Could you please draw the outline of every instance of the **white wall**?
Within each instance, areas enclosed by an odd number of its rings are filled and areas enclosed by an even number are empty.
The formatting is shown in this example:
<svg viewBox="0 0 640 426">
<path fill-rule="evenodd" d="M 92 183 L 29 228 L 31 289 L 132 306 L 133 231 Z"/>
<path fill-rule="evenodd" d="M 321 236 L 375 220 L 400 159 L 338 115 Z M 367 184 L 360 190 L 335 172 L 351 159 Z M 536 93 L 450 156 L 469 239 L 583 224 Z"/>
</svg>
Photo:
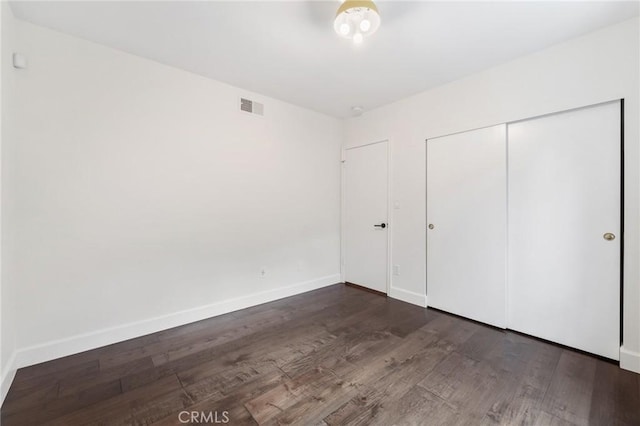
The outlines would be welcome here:
<svg viewBox="0 0 640 426">
<path fill-rule="evenodd" d="M 391 295 L 418 294 L 424 295 L 426 290 L 425 139 L 465 130 L 492 125 L 621 98 L 625 98 L 625 124 L 626 162 L 625 177 L 626 217 L 624 307 L 624 345 L 621 355 L 621 364 L 626 368 L 640 372 L 640 251 L 639 202 L 640 198 L 639 87 L 639 23 L 635 18 L 451 83 L 367 113 L 360 117 L 348 120 L 345 126 L 345 147 L 389 138 L 391 142 L 392 162 L 392 196 L 401 208 L 392 212 L 392 263 L 400 266 L 401 275 L 393 277 Z"/>
<path fill-rule="evenodd" d="M 5 247 L 5 234 L 0 231 L 1 237 L 0 251 L 2 255 L 0 263 L 0 405 L 5 396 L 15 373 L 14 359 L 16 348 L 16 304 L 16 290 L 15 285 L 4 278 L 7 270 L 5 255 L 10 252 Z M 0 32 L 1 36 L 0 51 L 0 83 L 1 87 L 0 118 L 0 144 L 1 160 L 0 164 L 1 174 L 0 181 L 3 185 L 0 189 L 3 199 L 5 195 L 4 187 L 5 179 L 5 161 L 4 154 L 6 149 L 9 133 L 11 116 L 10 107 L 14 99 L 13 70 L 11 59 L 11 51 L 10 47 L 14 38 L 14 19 L 7 2 L 2 1 L 0 5 Z M 4 206 L 2 205 L 0 230 L 5 230 Z"/>
<path fill-rule="evenodd" d="M 2 42 L 4 41 L 3 30 L 4 27 L 3 22 L 3 13 L 4 5 L 0 2 L 0 159 L 1 161 L 2 135 L 2 98 L 3 100 L 2 91 L 2 79 L 5 73 L 2 68 L 5 62 L 4 55 L 2 52 Z M 3 337 L 2 328 L 3 324 L 2 317 L 4 311 L 2 306 L 3 302 L 2 295 L 3 291 L 1 275 L 1 244 L 0 247 L 0 405 L 1 405 L 5 395 L 2 391 L 2 385 L 4 381 L 4 373 L 5 369 L 3 359 L 3 350 L 2 335 Z M 1 240 L 1 213 L 2 209 L 0 204 L 0 242 Z M 0 189 L 2 181 L 0 177 Z M 0 200 L 1 198 L 1 189 L 0 191 Z"/>
<path fill-rule="evenodd" d="M 29 68 L 14 72 L 16 97 L 5 163 L 12 165 L 5 173 L 5 229 L 13 250 L 15 267 L 6 278 L 18 284 L 18 367 L 330 284 L 339 282 L 341 121 L 317 113 L 17 20 L 15 48 L 28 56 Z M 264 119 L 238 111 L 238 96 L 246 96 L 265 104 Z"/>
</svg>

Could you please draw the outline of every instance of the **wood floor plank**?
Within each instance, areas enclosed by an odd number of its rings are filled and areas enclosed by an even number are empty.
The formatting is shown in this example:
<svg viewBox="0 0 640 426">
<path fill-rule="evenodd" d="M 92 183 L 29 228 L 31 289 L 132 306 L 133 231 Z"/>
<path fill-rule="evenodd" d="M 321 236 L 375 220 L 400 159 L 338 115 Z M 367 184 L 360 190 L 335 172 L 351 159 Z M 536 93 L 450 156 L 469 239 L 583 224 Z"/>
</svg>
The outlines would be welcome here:
<svg viewBox="0 0 640 426">
<path fill-rule="evenodd" d="M 294 377 L 313 368 L 321 367 L 345 374 L 347 370 L 352 370 L 366 362 L 367 358 L 372 359 L 393 347 L 394 342 L 399 343 L 401 339 L 387 332 L 366 331 L 355 333 L 344 333 L 329 343 L 322 346 L 317 350 L 283 365 L 281 369 L 291 377 Z"/>
<path fill-rule="evenodd" d="M 463 415 L 441 398 L 437 396 L 420 386 L 413 386 L 409 391 L 402 396 L 391 403 L 389 402 L 383 403 L 382 407 L 371 420 L 370 424 L 383 426 L 392 425 L 418 425 L 426 423 L 436 425 L 446 425 L 465 424 Z"/>
<path fill-rule="evenodd" d="M 501 345 L 495 347 L 495 350 L 489 353 L 486 358 L 495 368 L 518 376 L 523 383 L 544 391 L 548 388 L 563 350 L 561 347 L 537 340 L 530 337 L 511 332 L 507 332 Z"/>
<path fill-rule="evenodd" d="M 293 380 L 289 379 L 276 387 L 243 404 L 258 424 L 264 424 L 269 420 L 286 410 L 297 402 L 305 397 L 312 389 L 312 384 L 298 380 Z"/>
<path fill-rule="evenodd" d="M 457 352 L 454 351 L 418 384 L 443 399 L 460 413 L 464 414 L 466 421 L 476 424 L 480 423 L 492 406 L 510 396 L 517 387 L 518 383 L 518 378 L 507 373 L 501 372 L 495 368 L 487 361 L 478 361 Z"/>
<path fill-rule="evenodd" d="M 183 426 L 186 424 L 215 424 L 215 418 L 219 419 L 217 424 L 227 424 L 235 426 L 253 426 L 258 425 L 244 406 L 225 402 L 221 405 L 225 408 L 211 409 L 212 405 L 208 405 L 203 402 L 190 407 L 187 409 L 172 413 L 153 423 L 141 423 L 157 426 Z M 195 413 L 196 421 L 186 421 L 192 413 Z M 225 419 L 229 419 L 228 423 L 223 422 Z M 212 417 L 214 421 L 209 421 Z"/>
<path fill-rule="evenodd" d="M 100 383 L 94 386 L 85 388 L 80 392 L 50 400 L 43 404 L 39 405 L 37 410 L 23 410 L 12 413 L 3 414 L 2 424 L 18 424 L 22 425 L 35 424 L 42 424 L 48 421 L 71 413 L 78 412 L 83 409 L 92 405 L 121 394 L 121 387 L 118 379 L 107 382 Z"/>
<path fill-rule="evenodd" d="M 254 419 L 246 409 L 244 404 L 253 399 L 268 392 L 272 389 L 282 384 L 288 377 L 280 371 L 274 370 L 247 381 L 236 387 L 227 395 L 221 394 L 218 389 L 213 388 L 208 398 L 201 400 L 186 408 L 187 411 L 194 412 L 218 412 L 221 416 L 223 411 L 227 411 L 231 424 L 256 424 Z M 179 424 L 178 411 L 153 424 L 156 425 L 170 425 Z M 188 394 L 192 394 L 192 385 L 185 388 Z"/>
<path fill-rule="evenodd" d="M 620 369 L 617 365 L 605 362 L 599 362 L 596 366 L 593 391 L 590 404 L 589 423 L 595 425 L 620 425 L 633 424 L 640 425 L 640 394 L 635 390 L 638 386 L 638 375 L 632 372 Z"/>
<path fill-rule="evenodd" d="M 187 380 L 187 371 L 198 370 L 207 372 L 232 368 L 237 365 L 241 365 L 254 360 L 266 357 L 275 361 L 286 362 L 269 355 L 272 348 L 282 351 L 288 356 L 303 356 L 292 352 L 288 352 L 285 348 L 291 348 L 300 339 L 304 339 L 303 344 L 307 351 L 313 348 L 313 339 L 322 333 L 327 339 L 331 336 L 320 326 L 307 323 L 302 323 L 273 330 L 230 342 L 225 345 L 194 352 L 177 359 L 146 370 L 141 371 L 122 378 L 124 391 L 141 386 L 165 376 L 181 373 L 183 380 Z M 301 347 L 300 351 L 306 350 Z"/>
<path fill-rule="evenodd" d="M 559 418 L 548 413 L 543 411 L 541 411 L 538 416 L 536 420 L 535 426 L 576 426 L 584 423 L 575 423 Z M 605 423 L 606 426 L 610 423 Z"/>
<path fill-rule="evenodd" d="M 317 391 L 297 399 L 296 403 L 292 405 L 286 410 L 267 421 L 265 424 L 270 425 L 321 424 L 326 425 L 327 423 L 323 419 L 329 415 L 358 394 L 362 387 L 356 383 L 347 382 L 334 375 L 324 376 L 329 379 L 326 386 L 320 386 Z"/>
<path fill-rule="evenodd" d="M 518 334 L 510 333 L 507 338 L 512 342 L 494 351 L 489 357 L 490 363 L 500 370 L 517 378 L 518 384 L 513 392 L 493 404 L 482 421 L 484 425 L 507 424 L 534 425 L 541 414 L 541 405 L 545 394 L 551 383 L 552 378 L 562 352 L 561 348 Z M 515 346 L 510 345 L 515 342 Z"/>
<path fill-rule="evenodd" d="M 125 364 L 121 364 L 111 368 L 101 368 L 97 371 L 91 373 L 80 377 L 76 377 L 62 378 L 59 383 L 59 391 L 58 396 L 63 397 L 84 391 L 85 389 L 105 383 L 116 381 L 120 382 L 120 378 L 128 375 L 140 370 L 154 367 L 151 358 L 147 358 L 137 359 Z"/>
<path fill-rule="evenodd" d="M 289 337 L 285 336 L 273 342 L 273 347 L 270 343 L 263 341 L 255 342 L 247 347 L 243 347 L 231 352 L 219 355 L 218 357 L 200 364 L 197 367 L 177 372 L 183 383 L 189 384 L 204 378 L 211 376 L 211 372 L 223 372 L 227 370 L 242 368 L 249 370 L 268 371 L 269 367 L 279 367 L 316 350 L 320 346 L 337 338 L 321 328 L 307 328 L 307 333 L 293 334 Z"/>
<path fill-rule="evenodd" d="M 209 336 L 194 339 L 190 336 L 185 336 L 185 342 L 177 345 L 173 342 L 170 342 L 172 347 L 152 355 L 154 365 L 159 366 L 182 358 L 191 354 L 214 348 L 231 341 L 239 339 L 257 333 L 274 325 L 282 323 L 287 319 L 286 315 L 280 313 L 275 317 L 268 312 L 264 312 L 265 318 L 257 318 L 250 323 L 242 323 L 233 326 L 228 329 L 219 330 L 213 336 L 210 331 Z"/>
<path fill-rule="evenodd" d="M 440 337 L 457 346 L 464 343 L 480 329 L 485 326 L 473 321 L 467 321 L 463 320 L 459 317 L 439 311 L 430 309 L 427 311 L 432 313 L 434 318 L 422 327 L 427 331 L 438 333 Z"/>
<path fill-rule="evenodd" d="M 73 364 L 58 368 L 50 363 L 51 368 L 47 368 L 45 372 L 40 376 L 29 374 L 23 374 L 22 369 L 18 370 L 7 396 L 6 400 L 9 401 L 21 399 L 28 396 L 39 389 L 44 386 L 59 386 L 59 382 L 65 378 L 73 379 L 78 378 L 91 377 L 99 371 L 99 363 L 97 359 L 82 362 L 76 365 Z"/>
<path fill-rule="evenodd" d="M 150 334 L 99 348 L 61 358 L 20 369 L 16 375 L 18 382 L 22 384 L 27 383 L 32 379 L 39 381 L 46 377 L 63 377 L 68 378 L 76 375 L 76 371 L 83 375 L 86 370 L 98 371 L 100 367 L 99 360 L 102 354 L 117 353 L 132 350 L 136 348 L 145 347 L 157 341 L 159 337 L 155 334 Z"/>
<path fill-rule="evenodd" d="M 188 328 L 189 332 L 164 334 L 154 343 L 126 351 L 119 351 L 112 353 L 108 353 L 100 357 L 100 365 L 104 368 L 108 368 L 143 358 L 152 357 L 156 365 L 164 363 L 203 349 L 211 348 L 256 332 L 271 325 L 288 320 L 280 311 L 271 310 L 246 317 L 242 319 L 229 315 L 224 315 L 220 323 L 213 323 L 206 321 L 195 323 L 195 329 Z"/>
<path fill-rule="evenodd" d="M 410 334 L 411 338 L 403 341 L 388 351 L 360 365 L 355 369 L 346 372 L 336 369 L 337 374 L 349 382 L 358 384 L 363 389 L 360 393 L 324 419 L 327 424 L 355 423 L 372 421 L 382 409 L 384 402 L 392 405 L 395 400 L 400 397 L 412 387 L 448 353 L 449 345 L 443 342 L 437 342 L 437 334 L 422 330 L 418 330 Z"/>
<path fill-rule="evenodd" d="M 487 359 L 493 351 L 494 353 L 497 348 L 504 349 L 507 342 L 507 331 L 498 329 L 488 326 L 480 326 L 471 336 L 458 346 L 457 352 L 477 361 L 481 361 Z"/>
<path fill-rule="evenodd" d="M 577 424 L 588 422 L 594 385 L 596 367 L 598 363 L 596 358 L 569 350 L 563 350 L 556 368 L 552 382 L 546 393 L 541 406 L 542 410 L 560 419 Z"/>
<path fill-rule="evenodd" d="M 192 402 L 182 388 L 178 378 L 174 375 L 162 379 L 142 388 L 137 389 L 126 394 L 120 394 L 114 397 L 108 398 L 84 408 L 51 420 L 47 424 L 61 426 L 99 424 L 118 425 L 131 424 L 133 417 L 143 416 L 147 413 L 152 413 L 157 410 L 166 410 L 163 406 L 166 402 L 167 398 L 183 407 L 189 406 Z M 176 411 L 174 406 L 172 411 Z"/>
<path fill-rule="evenodd" d="M 2 407 L 0 420 L 3 426 L 49 424 L 70 426 L 91 424 L 108 425 L 143 424 L 182 425 L 186 415 L 227 416 L 233 425 L 416 425 L 420 424 L 455 425 L 640 425 L 640 377 L 606 361 L 510 331 L 496 329 L 443 312 L 411 305 L 340 284 L 314 291 L 19 370 Z"/>
<path fill-rule="evenodd" d="M 58 399 L 59 381 L 52 381 L 54 382 L 44 383 L 36 389 L 20 397 L 6 398 L 2 407 L 2 415 L 5 417 L 11 414 L 21 411 L 26 411 L 33 407 L 40 407 L 53 400 Z"/>
<path fill-rule="evenodd" d="M 316 397 L 323 390 L 329 387 L 336 382 L 336 376 L 333 371 L 322 368 L 314 368 L 294 378 L 290 378 L 286 380 L 280 385 L 261 395 L 245 403 L 245 407 L 259 424 L 264 424 L 280 414 L 284 412 L 301 401 L 307 400 L 311 397 Z"/>
<path fill-rule="evenodd" d="M 513 424 L 524 425 L 535 425 L 541 413 L 540 405 L 546 391 L 544 391 L 532 386 L 525 384 L 518 386 L 513 394 L 493 403 L 491 407 L 481 421 L 481 425 L 509 425 Z"/>
<path fill-rule="evenodd" d="M 250 368 L 242 366 L 220 372 L 216 370 L 208 372 L 206 376 L 196 380 L 196 376 L 192 377 L 187 380 L 181 380 L 183 386 L 191 398 L 196 402 L 204 400 L 210 399 L 210 395 L 218 392 L 224 395 L 229 395 L 235 393 L 238 388 L 259 378 L 273 374 L 284 375 L 273 363 L 269 363 L 262 366 L 255 365 Z"/>
</svg>

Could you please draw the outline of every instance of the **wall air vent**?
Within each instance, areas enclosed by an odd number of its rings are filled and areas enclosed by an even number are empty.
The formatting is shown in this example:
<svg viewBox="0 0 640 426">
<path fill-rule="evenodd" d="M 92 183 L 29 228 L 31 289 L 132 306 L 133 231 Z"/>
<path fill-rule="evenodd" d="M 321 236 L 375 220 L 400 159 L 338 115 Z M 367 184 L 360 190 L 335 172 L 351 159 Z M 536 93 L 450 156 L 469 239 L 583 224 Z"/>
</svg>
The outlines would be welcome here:
<svg viewBox="0 0 640 426">
<path fill-rule="evenodd" d="M 264 105 L 260 103 L 244 98 L 240 98 L 240 110 L 249 113 L 262 116 L 264 115 Z"/>
</svg>

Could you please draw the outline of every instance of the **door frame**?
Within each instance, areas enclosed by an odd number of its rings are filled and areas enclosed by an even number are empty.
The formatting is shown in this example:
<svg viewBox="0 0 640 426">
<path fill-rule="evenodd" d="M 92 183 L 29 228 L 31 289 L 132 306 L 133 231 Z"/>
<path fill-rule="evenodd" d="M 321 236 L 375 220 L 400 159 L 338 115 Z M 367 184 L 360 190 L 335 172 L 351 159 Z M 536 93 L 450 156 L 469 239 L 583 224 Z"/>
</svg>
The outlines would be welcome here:
<svg viewBox="0 0 640 426">
<path fill-rule="evenodd" d="M 340 246 L 340 267 L 341 281 L 346 283 L 346 272 L 348 265 L 346 265 L 345 257 L 346 243 L 345 238 L 346 220 L 346 175 L 345 171 L 346 153 L 347 151 L 376 144 L 385 143 L 387 144 L 387 215 L 387 273 L 385 278 L 386 284 L 386 295 L 389 296 L 392 285 L 392 239 L 393 221 L 391 203 L 392 196 L 391 185 L 392 166 L 391 155 L 391 143 L 390 139 L 384 139 L 376 141 L 359 144 L 341 148 L 341 216 L 340 223 L 341 229 L 340 233 L 341 237 Z"/>
</svg>

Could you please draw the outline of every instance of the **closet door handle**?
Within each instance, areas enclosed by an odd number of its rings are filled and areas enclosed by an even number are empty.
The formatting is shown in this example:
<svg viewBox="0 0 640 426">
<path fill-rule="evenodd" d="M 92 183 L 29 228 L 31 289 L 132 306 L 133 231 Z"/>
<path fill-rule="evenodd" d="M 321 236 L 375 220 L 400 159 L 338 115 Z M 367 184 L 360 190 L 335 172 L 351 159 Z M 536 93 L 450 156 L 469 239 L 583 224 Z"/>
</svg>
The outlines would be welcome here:
<svg viewBox="0 0 640 426">
<path fill-rule="evenodd" d="M 380 223 L 382 224 L 377 224 L 373 226 L 375 227 L 386 228 L 387 225 L 384 223 Z"/>
</svg>

